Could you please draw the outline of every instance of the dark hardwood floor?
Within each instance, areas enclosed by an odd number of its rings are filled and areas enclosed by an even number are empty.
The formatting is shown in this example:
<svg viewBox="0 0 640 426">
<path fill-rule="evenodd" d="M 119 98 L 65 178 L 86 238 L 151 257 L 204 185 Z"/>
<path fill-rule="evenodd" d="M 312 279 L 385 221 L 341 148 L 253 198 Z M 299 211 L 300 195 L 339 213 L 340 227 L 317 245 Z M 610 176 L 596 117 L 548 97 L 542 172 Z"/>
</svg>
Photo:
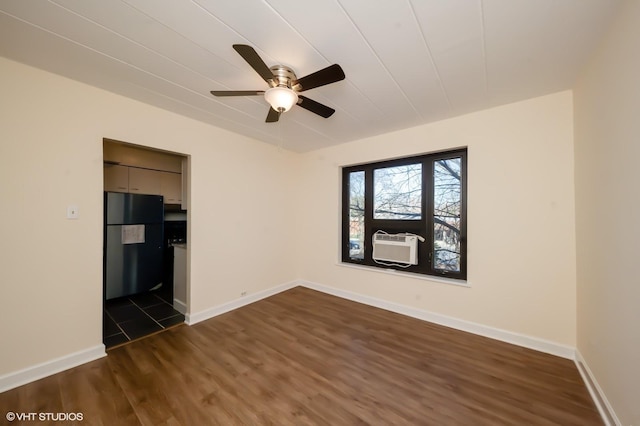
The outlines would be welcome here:
<svg viewBox="0 0 640 426">
<path fill-rule="evenodd" d="M 83 414 L 82 424 L 126 425 L 206 425 L 317 424 L 340 425 L 364 424 L 387 425 L 601 425 L 602 421 L 573 362 L 560 358 L 425 322 L 299 287 L 195 325 L 178 327 L 109 351 L 107 357 L 0 394 L 0 414 L 4 420 L 5 412 L 79 412 Z"/>
</svg>

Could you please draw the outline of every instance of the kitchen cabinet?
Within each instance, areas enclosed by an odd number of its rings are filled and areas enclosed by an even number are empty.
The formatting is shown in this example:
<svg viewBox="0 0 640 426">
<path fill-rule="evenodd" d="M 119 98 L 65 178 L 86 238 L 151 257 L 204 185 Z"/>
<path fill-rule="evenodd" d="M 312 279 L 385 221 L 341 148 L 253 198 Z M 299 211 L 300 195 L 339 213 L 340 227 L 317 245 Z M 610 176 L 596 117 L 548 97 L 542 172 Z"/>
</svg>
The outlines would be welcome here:
<svg viewBox="0 0 640 426">
<path fill-rule="evenodd" d="M 104 191 L 156 195 L 163 195 L 165 204 L 180 205 L 182 210 L 187 210 L 187 160 L 186 156 L 136 146 L 104 138 L 103 145 L 104 175 Z"/>
<path fill-rule="evenodd" d="M 129 192 L 129 167 L 111 164 L 104 164 L 104 191 L 113 192 Z"/>
<path fill-rule="evenodd" d="M 157 195 L 161 195 L 161 171 L 145 169 L 133 167 L 129 167 L 129 192 L 132 193 Z"/>
<path fill-rule="evenodd" d="M 181 156 L 164 152 L 134 146 L 111 140 L 105 139 L 103 146 L 103 155 L 104 161 L 129 166 L 147 169 L 169 171 L 180 173 L 181 169 Z"/>
<path fill-rule="evenodd" d="M 164 172 L 157 170 L 142 169 L 138 167 L 131 167 L 112 164 L 104 164 L 104 190 L 110 192 L 128 192 L 136 194 L 164 195 L 162 188 L 164 187 L 172 199 L 179 199 L 180 195 L 175 190 L 176 185 L 175 181 L 180 182 L 180 174 Z M 165 178 L 164 173 L 170 175 L 174 175 L 169 178 Z M 168 181 L 163 185 L 163 179 Z M 171 201 L 174 203 L 180 203 L 180 201 Z M 179 184 L 178 190 L 182 189 Z"/>
<path fill-rule="evenodd" d="M 183 183 L 181 173 L 162 171 L 104 163 L 104 191 L 156 195 L 163 195 L 165 204 L 182 204 Z"/>
<path fill-rule="evenodd" d="M 160 185 L 161 193 L 164 197 L 164 204 L 181 204 L 182 200 L 182 183 L 181 174 L 179 173 L 168 172 L 162 171 L 160 174 Z"/>
</svg>

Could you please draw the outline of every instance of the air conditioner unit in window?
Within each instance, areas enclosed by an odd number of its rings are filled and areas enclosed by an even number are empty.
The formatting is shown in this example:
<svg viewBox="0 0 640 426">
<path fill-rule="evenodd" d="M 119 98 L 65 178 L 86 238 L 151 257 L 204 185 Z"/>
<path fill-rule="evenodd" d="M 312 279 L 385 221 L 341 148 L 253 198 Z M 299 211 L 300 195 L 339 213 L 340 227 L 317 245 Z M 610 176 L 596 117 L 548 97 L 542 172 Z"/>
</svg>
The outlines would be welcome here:
<svg viewBox="0 0 640 426">
<path fill-rule="evenodd" d="M 397 234 L 389 234 L 379 231 L 373 234 L 373 252 L 372 256 L 374 261 L 381 261 L 397 263 L 409 265 L 417 265 L 417 243 L 419 239 L 424 241 L 423 238 L 413 234 L 407 234 L 403 233 Z"/>
</svg>

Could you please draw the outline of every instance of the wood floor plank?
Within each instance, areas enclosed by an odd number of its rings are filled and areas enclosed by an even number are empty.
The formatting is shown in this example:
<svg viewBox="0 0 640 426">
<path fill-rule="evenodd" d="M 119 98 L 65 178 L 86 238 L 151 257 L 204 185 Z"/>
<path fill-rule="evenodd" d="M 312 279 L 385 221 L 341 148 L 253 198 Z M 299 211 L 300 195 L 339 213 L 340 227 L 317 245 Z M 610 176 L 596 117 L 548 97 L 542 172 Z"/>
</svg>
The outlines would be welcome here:
<svg viewBox="0 0 640 426">
<path fill-rule="evenodd" d="M 63 406 L 63 413 L 83 413 L 83 419 L 82 424 L 97 425 L 105 424 L 99 419 L 104 418 L 114 419 L 118 425 L 134 425 L 138 424 L 137 418 L 133 409 L 126 396 L 121 389 L 110 369 L 108 363 L 101 360 L 97 360 L 60 373 L 58 377 Z M 101 412 L 100 418 L 91 417 L 84 418 L 85 413 L 93 413 Z"/>
<path fill-rule="evenodd" d="M 107 357 L 0 394 L 0 410 L 19 412 L 82 412 L 86 424 L 165 425 L 319 425 L 391 424 L 462 425 L 599 425 L 603 424 L 580 376 L 572 361 L 429 323 L 300 287 L 290 290 L 192 326 L 175 328 L 110 351 Z"/>
</svg>

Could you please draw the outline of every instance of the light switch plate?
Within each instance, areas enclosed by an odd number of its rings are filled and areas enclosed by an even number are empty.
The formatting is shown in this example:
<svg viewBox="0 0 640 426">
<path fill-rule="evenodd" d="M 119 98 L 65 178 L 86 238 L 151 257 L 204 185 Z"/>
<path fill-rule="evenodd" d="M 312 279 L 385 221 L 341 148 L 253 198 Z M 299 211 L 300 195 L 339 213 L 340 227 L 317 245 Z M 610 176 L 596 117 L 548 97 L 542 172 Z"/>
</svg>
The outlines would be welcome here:
<svg viewBox="0 0 640 426">
<path fill-rule="evenodd" d="M 79 215 L 78 205 L 69 205 L 67 208 L 67 219 L 78 219 Z"/>
</svg>

